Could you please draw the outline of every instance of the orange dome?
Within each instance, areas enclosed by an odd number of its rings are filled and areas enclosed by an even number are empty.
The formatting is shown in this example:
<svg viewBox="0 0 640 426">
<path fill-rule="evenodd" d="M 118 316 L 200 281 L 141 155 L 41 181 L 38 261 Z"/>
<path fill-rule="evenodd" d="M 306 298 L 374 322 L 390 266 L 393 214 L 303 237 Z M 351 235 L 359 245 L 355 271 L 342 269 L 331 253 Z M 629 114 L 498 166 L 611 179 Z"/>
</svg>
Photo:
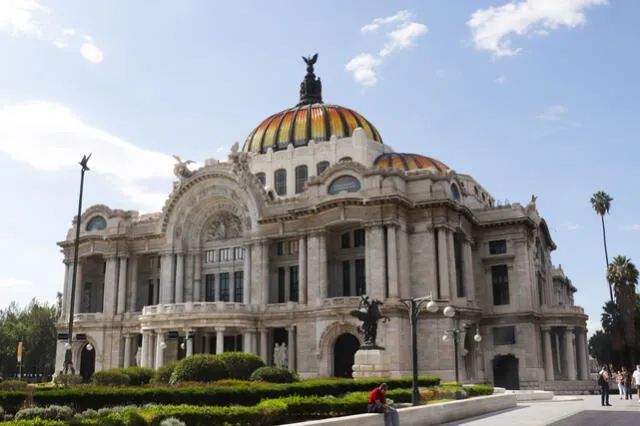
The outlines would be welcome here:
<svg viewBox="0 0 640 426">
<path fill-rule="evenodd" d="M 417 154 L 401 153 L 384 153 L 377 157 L 373 165 L 385 168 L 395 168 L 407 171 L 431 168 L 442 172 L 450 170 L 447 166 L 438 160 Z"/>
<path fill-rule="evenodd" d="M 266 119 L 249 135 L 244 144 L 243 151 L 248 152 L 265 153 L 270 146 L 273 150 L 284 149 L 292 142 L 295 147 L 306 146 L 311 139 L 317 142 L 327 141 L 334 135 L 339 138 L 350 137 L 356 128 L 361 127 L 369 139 L 382 143 L 380 135 L 374 126 L 360 114 L 350 109 L 341 106 L 319 103 L 299 105 L 273 115 Z"/>
</svg>

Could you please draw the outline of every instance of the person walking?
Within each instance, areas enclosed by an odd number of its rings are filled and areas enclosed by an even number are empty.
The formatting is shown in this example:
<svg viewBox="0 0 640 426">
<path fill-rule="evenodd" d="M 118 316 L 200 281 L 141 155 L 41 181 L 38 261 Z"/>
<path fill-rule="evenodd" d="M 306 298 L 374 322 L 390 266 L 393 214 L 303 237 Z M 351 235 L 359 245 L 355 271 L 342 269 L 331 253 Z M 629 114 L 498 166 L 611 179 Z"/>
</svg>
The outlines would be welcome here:
<svg viewBox="0 0 640 426">
<path fill-rule="evenodd" d="M 640 365 L 636 365 L 636 369 L 633 373 L 632 378 L 632 384 L 637 392 L 638 401 L 640 404 Z"/>
<path fill-rule="evenodd" d="M 618 370 L 615 375 L 616 381 L 618 387 L 619 395 L 621 400 L 624 398 L 625 394 L 624 383 L 624 379 L 622 370 Z"/>
<path fill-rule="evenodd" d="M 601 406 L 612 406 L 609 402 L 609 381 L 611 377 L 610 373 L 608 371 L 606 366 L 603 366 L 598 375 L 597 383 L 600 388 L 601 398 Z M 640 367 L 639 369 L 639 376 L 640 374 Z"/>
<path fill-rule="evenodd" d="M 387 383 L 383 383 L 372 391 L 369 395 L 367 410 L 370 413 L 383 413 L 385 426 L 399 426 L 399 416 L 396 409 L 387 405 L 386 400 L 386 392 L 388 389 Z"/>
<path fill-rule="evenodd" d="M 631 399 L 632 399 L 631 388 L 631 376 L 629 372 L 626 368 L 627 367 L 622 367 L 621 373 L 622 375 L 622 379 L 624 395 L 626 400 Z"/>
</svg>

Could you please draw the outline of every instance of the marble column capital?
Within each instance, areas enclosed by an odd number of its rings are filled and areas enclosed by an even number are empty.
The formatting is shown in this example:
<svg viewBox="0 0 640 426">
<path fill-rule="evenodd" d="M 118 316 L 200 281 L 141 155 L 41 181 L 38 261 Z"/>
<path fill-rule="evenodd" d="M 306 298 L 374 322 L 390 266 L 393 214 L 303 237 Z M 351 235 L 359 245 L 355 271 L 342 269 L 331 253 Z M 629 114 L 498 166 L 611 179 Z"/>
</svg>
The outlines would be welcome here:
<svg viewBox="0 0 640 426">
<path fill-rule="evenodd" d="M 307 235 L 311 237 L 320 237 L 325 236 L 326 232 L 327 232 L 325 228 L 313 228 L 315 229 L 311 229 L 307 230 Z"/>
<path fill-rule="evenodd" d="M 542 325 L 541 328 L 542 331 L 545 332 L 549 332 L 551 330 L 551 326 L 547 325 Z"/>
<path fill-rule="evenodd" d="M 216 333 L 223 332 L 225 331 L 225 327 L 215 327 L 214 329 Z"/>
<path fill-rule="evenodd" d="M 122 252 L 124 253 L 118 253 L 117 257 L 121 260 L 125 260 L 129 258 L 130 257 L 130 253 L 126 252 Z"/>
<path fill-rule="evenodd" d="M 575 331 L 576 329 L 576 327 L 572 326 L 566 326 L 565 328 L 566 332 L 569 332 L 570 333 Z"/>
<path fill-rule="evenodd" d="M 114 253 L 103 254 L 103 258 L 108 261 L 110 260 L 114 260 L 118 259 L 118 255 Z"/>
</svg>

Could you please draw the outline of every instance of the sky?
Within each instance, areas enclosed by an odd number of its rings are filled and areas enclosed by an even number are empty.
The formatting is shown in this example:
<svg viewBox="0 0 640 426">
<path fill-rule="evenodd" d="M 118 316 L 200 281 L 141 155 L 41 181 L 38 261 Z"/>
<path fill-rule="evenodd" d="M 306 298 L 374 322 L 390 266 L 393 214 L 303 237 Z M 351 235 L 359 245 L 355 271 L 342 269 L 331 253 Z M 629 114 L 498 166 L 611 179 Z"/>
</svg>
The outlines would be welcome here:
<svg viewBox="0 0 640 426">
<path fill-rule="evenodd" d="M 600 220 L 588 202 L 594 191 L 605 190 L 615 199 L 606 220 L 609 256 L 623 254 L 640 263 L 640 199 L 636 194 L 640 173 L 636 165 L 640 149 L 633 139 L 640 133 L 638 27 L 640 3 L 634 0 L 501 0 L 359 1 L 327 0 L 322 2 L 223 0 L 150 1 L 94 0 L 89 2 L 56 0 L 0 0 L 0 179 L 5 182 L 0 211 L 0 307 L 13 300 L 25 305 L 32 297 L 51 302 L 63 286 L 64 271 L 58 241 L 64 240 L 77 208 L 80 158 L 93 152 L 85 183 L 84 208 L 97 204 L 146 212 L 159 211 L 171 191 L 173 154 L 201 163 L 208 158 L 225 159 L 233 142 L 242 141 L 267 116 L 296 104 L 305 66 L 300 56 L 320 53 L 315 73 L 322 79 L 324 101 L 356 109 L 377 127 L 385 142 L 400 152 L 413 152 L 437 158 L 458 172 L 473 175 L 500 203 L 527 203 L 535 193 L 539 211 L 546 219 L 558 248 L 552 256 L 579 289 L 575 301 L 588 312 L 591 333 L 598 327 L 601 307 L 608 297 Z"/>
</svg>

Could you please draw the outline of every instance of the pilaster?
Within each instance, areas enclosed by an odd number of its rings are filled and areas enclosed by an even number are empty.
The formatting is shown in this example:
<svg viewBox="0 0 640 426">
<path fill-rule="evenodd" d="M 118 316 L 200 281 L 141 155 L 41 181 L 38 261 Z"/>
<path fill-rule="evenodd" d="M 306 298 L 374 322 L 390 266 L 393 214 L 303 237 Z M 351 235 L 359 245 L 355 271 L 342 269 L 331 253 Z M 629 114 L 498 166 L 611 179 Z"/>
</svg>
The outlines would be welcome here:
<svg viewBox="0 0 640 426">
<path fill-rule="evenodd" d="M 116 300 L 117 282 L 118 276 L 117 272 L 118 258 L 115 256 L 106 256 L 106 264 L 104 290 L 104 314 L 110 316 L 115 314 L 116 310 Z"/>
<path fill-rule="evenodd" d="M 574 327 L 568 326 L 565 330 L 565 343 L 567 370 L 568 380 L 576 380 L 576 359 L 575 344 Z"/>
<path fill-rule="evenodd" d="M 448 235 L 449 229 L 441 227 L 436 229 L 437 234 L 438 272 L 439 278 L 437 298 L 442 299 L 449 299 L 450 295 L 449 291 L 450 287 L 449 276 L 450 276 L 449 271 L 448 241 Z"/>
<path fill-rule="evenodd" d="M 244 246 L 243 272 L 243 304 L 251 304 L 251 292 L 252 270 L 252 252 L 251 250 L 252 244 L 249 243 Z"/>
<path fill-rule="evenodd" d="M 385 280 L 386 275 L 385 266 L 385 262 L 380 260 L 385 257 L 384 246 L 384 231 L 382 225 L 378 224 L 374 224 L 365 227 L 365 262 L 366 272 L 367 294 L 373 298 L 382 300 L 386 297 Z"/>
<path fill-rule="evenodd" d="M 130 259 L 130 277 L 129 281 L 130 299 L 129 312 L 137 312 L 137 304 L 139 285 L 138 276 L 138 272 L 140 257 L 136 255 L 132 255 Z"/>
<path fill-rule="evenodd" d="M 551 335 L 551 330 L 549 326 L 542 326 L 541 328 L 543 336 L 544 346 L 544 357 L 543 361 L 545 373 L 545 377 L 547 381 L 551 381 L 555 380 L 554 370 L 553 363 L 553 357 Z"/>
<path fill-rule="evenodd" d="M 301 235 L 299 238 L 299 260 L 298 258 L 299 266 L 299 304 L 307 304 L 307 242 L 306 235 Z"/>
<path fill-rule="evenodd" d="M 117 289 L 117 308 L 116 313 L 121 314 L 125 312 L 126 299 L 127 293 L 127 272 L 128 256 L 119 256 L 118 280 Z"/>
<path fill-rule="evenodd" d="M 225 328 L 223 327 L 216 327 L 215 332 L 216 330 L 216 354 L 219 354 L 224 352 L 224 334 Z"/>
<path fill-rule="evenodd" d="M 185 255 L 179 251 L 176 255 L 176 262 L 175 285 L 175 303 L 183 303 L 184 299 L 184 263 Z"/>
<path fill-rule="evenodd" d="M 387 226 L 387 252 L 388 278 L 388 298 L 398 299 L 400 295 L 398 267 L 398 251 L 396 226 L 391 224 Z"/>
</svg>

